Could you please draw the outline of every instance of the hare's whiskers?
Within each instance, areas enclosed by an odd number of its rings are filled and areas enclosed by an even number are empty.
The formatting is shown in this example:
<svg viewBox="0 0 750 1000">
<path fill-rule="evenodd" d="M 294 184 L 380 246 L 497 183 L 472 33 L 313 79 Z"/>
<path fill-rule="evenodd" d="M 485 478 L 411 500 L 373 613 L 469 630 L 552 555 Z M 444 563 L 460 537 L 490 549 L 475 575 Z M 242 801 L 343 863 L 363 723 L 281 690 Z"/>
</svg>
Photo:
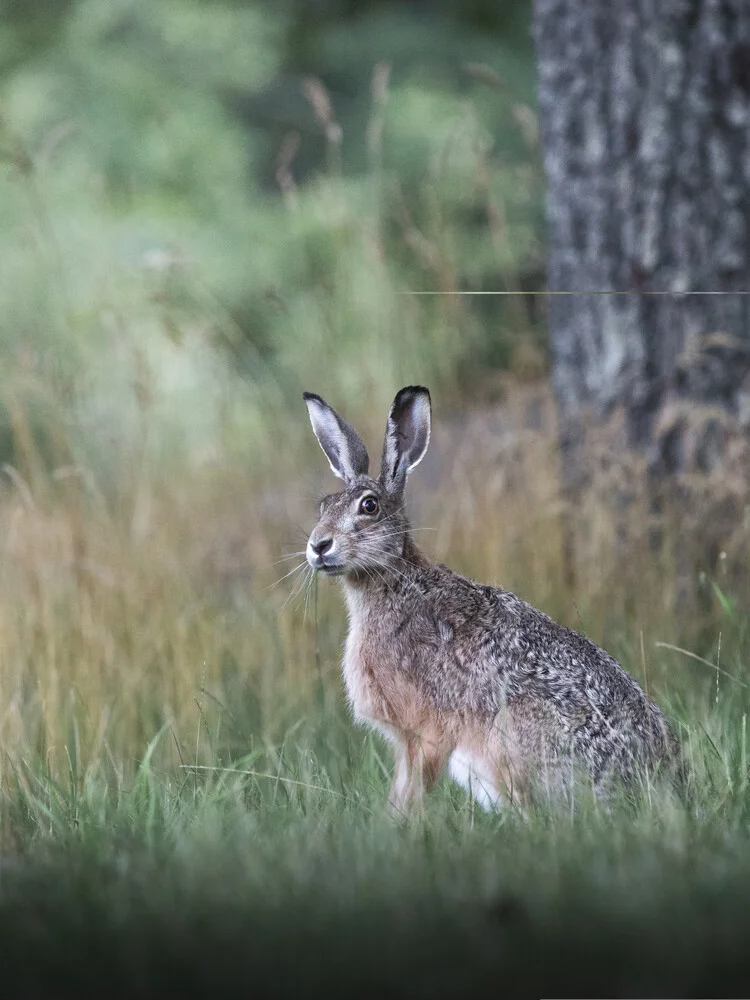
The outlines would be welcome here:
<svg viewBox="0 0 750 1000">
<path fill-rule="evenodd" d="M 281 614 L 285 609 L 289 603 L 302 593 L 306 582 L 307 576 L 304 574 L 297 582 L 295 586 L 282 605 L 279 612 Z M 307 567 L 313 572 L 311 568 Z M 301 566 L 297 568 L 303 568 Z"/>
<path fill-rule="evenodd" d="M 303 561 L 300 563 L 287 573 L 285 574 L 268 587 L 265 589 L 270 590 L 273 589 L 286 579 L 291 576 L 302 568 L 307 565 L 306 561 Z"/>
<path fill-rule="evenodd" d="M 309 605 L 309 601 L 313 586 L 316 581 L 316 576 L 315 571 L 310 568 L 310 573 L 306 578 L 304 601 L 303 624 L 306 622 Z"/>
<path fill-rule="evenodd" d="M 292 559 L 297 558 L 306 554 L 305 550 L 299 550 L 299 551 L 287 554 L 286 554 L 279 559 L 270 564 L 275 566 Z"/>
</svg>

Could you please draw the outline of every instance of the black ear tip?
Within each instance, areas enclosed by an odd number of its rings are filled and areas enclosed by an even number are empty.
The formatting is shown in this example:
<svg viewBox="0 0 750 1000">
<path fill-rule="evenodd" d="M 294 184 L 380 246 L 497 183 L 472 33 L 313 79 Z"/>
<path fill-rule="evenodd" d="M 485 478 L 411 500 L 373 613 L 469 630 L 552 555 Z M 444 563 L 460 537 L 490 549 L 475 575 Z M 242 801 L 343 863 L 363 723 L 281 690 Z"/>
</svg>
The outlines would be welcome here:
<svg viewBox="0 0 750 1000">
<path fill-rule="evenodd" d="M 305 391 L 303 394 L 303 398 L 305 402 L 312 401 L 323 403 L 323 399 L 317 394 Z"/>
<path fill-rule="evenodd" d="M 429 398 L 430 396 L 429 390 L 425 387 L 420 385 L 413 385 L 402 388 L 397 394 L 397 398 L 412 396 L 423 395 Z"/>
<path fill-rule="evenodd" d="M 431 407 L 431 399 L 429 391 L 426 387 L 419 385 L 413 385 L 402 388 L 397 394 L 394 400 L 394 406 L 398 409 L 408 404 L 418 397 L 426 398 L 427 402 Z"/>
</svg>

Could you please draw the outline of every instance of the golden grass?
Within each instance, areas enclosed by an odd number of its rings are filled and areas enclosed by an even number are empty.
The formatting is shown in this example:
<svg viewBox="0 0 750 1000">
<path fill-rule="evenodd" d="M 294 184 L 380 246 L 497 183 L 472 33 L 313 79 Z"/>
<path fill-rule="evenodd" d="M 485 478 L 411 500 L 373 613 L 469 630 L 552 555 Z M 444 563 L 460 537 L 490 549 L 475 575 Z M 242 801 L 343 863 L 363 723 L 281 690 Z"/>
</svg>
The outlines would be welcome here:
<svg viewBox="0 0 750 1000">
<path fill-rule="evenodd" d="M 299 405 L 297 433 L 306 467 L 297 466 L 298 444 L 278 456 L 275 479 L 253 477 L 251 463 L 239 470 L 234 457 L 201 470 L 138 479 L 105 502 L 80 469 L 60 468 L 45 477 L 37 468 L 35 487 L 9 467 L 0 503 L 0 744 L 7 762 L 43 758 L 53 777 L 109 768 L 126 778 L 157 732 L 166 732 L 157 750 L 160 766 L 213 761 L 277 739 L 292 720 L 315 713 L 322 695 L 329 705 L 341 702 L 338 659 L 346 622 L 336 586 L 322 580 L 317 594 L 288 599 L 305 569 L 272 586 L 302 560 L 284 555 L 301 549 L 317 511 L 311 481 L 322 491 L 334 488 Z M 628 510 L 610 508 L 594 489 L 577 510 L 567 510 L 561 493 L 552 401 L 544 382 L 523 389 L 510 387 L 503 404 L 485 412 L 443 413 L 436 399 L 436 428 L 430 455 L 413 479 L 413 508 L 419 543 L 434 558 L 478 578 L 508 587 L 567 623 L 633 654 L 629 669 L 648 671 L 656 640 L 674 641 L 678 632 L 669 545 L 651 550 L 643 498 L 635 491 Z M 578 561 L 571 574 L 564 548 L 565 515 L 576 528 Z M 658 685 L 659 671 L 652 667 L 651 683 Z"/>
</svg>

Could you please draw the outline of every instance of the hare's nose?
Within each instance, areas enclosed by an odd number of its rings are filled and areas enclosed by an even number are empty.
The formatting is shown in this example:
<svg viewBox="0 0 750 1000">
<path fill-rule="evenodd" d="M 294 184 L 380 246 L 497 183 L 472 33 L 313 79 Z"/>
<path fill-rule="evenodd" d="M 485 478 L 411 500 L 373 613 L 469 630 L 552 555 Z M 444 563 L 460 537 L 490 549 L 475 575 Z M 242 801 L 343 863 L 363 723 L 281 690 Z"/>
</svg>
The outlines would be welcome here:
<svg viewBox="0 0 750 1000">
<path fill-rule="evenodd" d="M 310 542 L 310 546 L 316 554 L 322 557 L 333 547 L 333 538 L 328 538 L 317 542 Z"/>
</svg>

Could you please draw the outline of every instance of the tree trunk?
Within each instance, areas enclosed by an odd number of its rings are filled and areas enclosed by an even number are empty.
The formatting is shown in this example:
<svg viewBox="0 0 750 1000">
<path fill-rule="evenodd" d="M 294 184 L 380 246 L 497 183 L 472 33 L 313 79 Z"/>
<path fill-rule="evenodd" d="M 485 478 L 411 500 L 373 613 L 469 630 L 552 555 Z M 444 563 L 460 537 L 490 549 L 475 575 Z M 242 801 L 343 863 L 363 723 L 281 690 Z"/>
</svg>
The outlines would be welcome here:
<svg viewBox="0 0 750 1000">
<path fill-rule="evenodd" d="M 665 474 L 711 467 L 724 438 L 724 417 L 746 431 L 750 423 L 750 296 L 737 293 L 750 291 L 750 1 L 734 0 L 534 0 L 534 28 L 539 67 L 539 109 L 547 178 L 548 282 L 550 292 L 627 292 L 619 295 L 553 295 L 548 302 L 554 380 L 571 483 L 580 483 L 579 445 L 589 422 L 599 423 L 617 410 L 623 414 L 626 441 L 645 452 L 650 468 Z M 695 427 L 697 410 L 714 416 Z"/>
</svg>

